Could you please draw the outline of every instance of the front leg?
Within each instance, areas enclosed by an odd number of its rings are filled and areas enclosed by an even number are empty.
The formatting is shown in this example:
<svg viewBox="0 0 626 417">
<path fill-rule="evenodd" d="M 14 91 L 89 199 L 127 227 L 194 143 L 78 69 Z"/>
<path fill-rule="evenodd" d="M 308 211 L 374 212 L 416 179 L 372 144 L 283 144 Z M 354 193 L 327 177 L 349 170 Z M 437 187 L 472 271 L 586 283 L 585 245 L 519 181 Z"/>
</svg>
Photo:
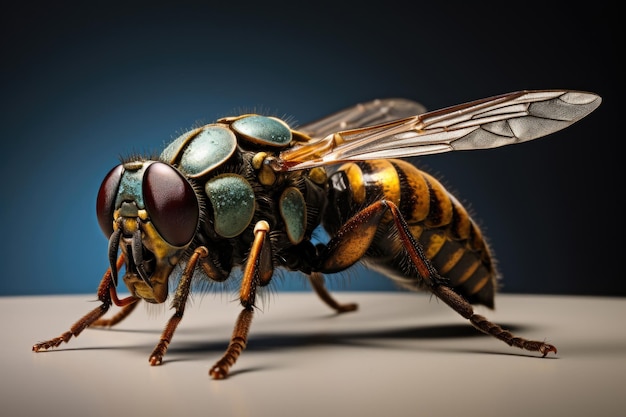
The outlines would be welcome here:
<svg viewBox="0 0 626 417">
<path fill-rule="evenodd" d="M 121 300 L 117 298 L 117 296 L 113 282 L 111 268 L 108 268 L 101 281 L 98 288 L 98 298 L 101 302 L 101 305 L 94 309 L 79 320 L 67 331 L 58 337 L 42 342 L 37 343 L 31 348 L 35 352 L 45 350 L 59 346 L 63 342 L 67 343 L 72 337 L 76 337 L 86 328 L 99 322 L 101 317 L 106 314 L 113 302 L 119 306 L 125 307 L 123 311 L 136 304 L 137 298 L 132 296 Z M 120 255 L 117 261 L 116 265 L 117 271 L 124 265 L 124 256 Z"/>
<path fill-rule="evenodd" d="M 208 255 L 208 251 L 206 247 L 200 245 L 192 254 L 184 270 L 175 293 L 172 305 L 175 311 L 164 329 L 159 342 L 156 346 L 149 358 L 149 363 L 154 366 L 162 363 L 163 358 L 172 339 L 174 333 L 178 325 L 182 319 L 190 291 L 191 282 L 194 270 L 198 261 Z"/>
<path fill-rule="evenodd" d="M 126 305 L 116 314 L 112 317 L 108 318 L 109 319 L 100 318 L 91 324 L 90 327 L 111 327 L 119 323 L 134 311 L 139 302 L 137 301 Z"/>
</svg>

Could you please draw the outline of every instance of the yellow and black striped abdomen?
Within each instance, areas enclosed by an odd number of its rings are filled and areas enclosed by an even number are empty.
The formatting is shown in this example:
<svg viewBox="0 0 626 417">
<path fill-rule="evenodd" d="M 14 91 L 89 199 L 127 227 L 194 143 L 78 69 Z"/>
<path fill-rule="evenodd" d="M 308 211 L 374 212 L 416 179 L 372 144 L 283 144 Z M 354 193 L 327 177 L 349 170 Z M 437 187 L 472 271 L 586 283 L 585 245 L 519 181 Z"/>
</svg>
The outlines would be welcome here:
<svg viewBox="0 0 626 417">
<path fill-rule="evenodd" d="M 340 221 L 344 222 L 359 210 L 375 201 L 384 198 L 396 204 L 410 227 L 412 234 L 422 245 L 427 256 L 441 275 L 449 280 L 449 285 L 472 303 L 492 307 L 497 281 L 497 273 L 488 247 L 478 227 L 455 197 L 447 191 L 439 181 L 404 160 L 374 160 L 343 165 L 333 176 L 331 183 L 331 204 L 336 204 Z M 422 280 L 411 266 L 401 245 L 394 232 L 389 214 L 379 228 L 377 236 L 367 255 L 368 265 L 385 273 L 405 288 L 418 289 L 422 284 Z"/>
</svg>

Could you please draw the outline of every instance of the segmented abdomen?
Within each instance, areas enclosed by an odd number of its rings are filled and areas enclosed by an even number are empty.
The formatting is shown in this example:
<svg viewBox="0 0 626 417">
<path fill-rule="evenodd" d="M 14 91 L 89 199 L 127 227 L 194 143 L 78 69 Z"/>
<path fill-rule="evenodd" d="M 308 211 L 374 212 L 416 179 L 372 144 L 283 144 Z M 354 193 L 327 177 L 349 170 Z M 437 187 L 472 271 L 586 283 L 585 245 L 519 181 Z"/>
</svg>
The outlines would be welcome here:
<svg viewBox="0 0 626 417">
<path fill-rule="evenodd" d="M 396 204 L 410 227 L 412 235 L 422 244 L 427 256 L 442 276 L 448 279 L 451 286 L 472 303 L 492 307 L 497 280 L 497 273 L 488 247 L 479 228 L 456 198 L 446 190 L 439 181 L 404 160 L 374 160 L 362 162 L 345 164 L 331 178 L 331 203 L 337 205 L 340 219 L 344 222 L 360 209 L 375 201 L 384 198 Z M 367 255 L 369 265 L 384 272 L 404 287 L 417 290 L 422 284 L 422 280 L 408 262 L 400 242 L 394 233 L 390 214 L 387 214 Z"/>
</svg>

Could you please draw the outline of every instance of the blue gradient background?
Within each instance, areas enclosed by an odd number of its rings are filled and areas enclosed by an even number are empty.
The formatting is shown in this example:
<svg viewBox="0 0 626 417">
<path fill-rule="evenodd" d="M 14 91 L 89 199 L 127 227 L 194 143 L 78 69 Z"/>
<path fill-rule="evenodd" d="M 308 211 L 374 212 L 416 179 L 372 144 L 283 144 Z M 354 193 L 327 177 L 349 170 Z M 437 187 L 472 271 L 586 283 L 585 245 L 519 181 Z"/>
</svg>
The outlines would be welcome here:
<svg viewBox="0 0 626 417">
<path fill-rule="evenodd" d="M 514 4 L 504 7 L 435 5 L 431 2 L 415 2 L 408 8 L 392 1 L 377 5 L 310 2 L 202 5 L 185 1 L 172 4 L 150 2 L 151 6 L 121 5 L 15 4 L 0 17 L 2 35 L 1 104 L 3 193 L 1 211 L 3 251 L 0 295 L 94 293 L 107 265 L 106 240 L 98 228 L 94 210 L 96 193 L 103 177 L 122 155 L 158 152 L 169 140 L 198 121 L 210 122 L 218 117 L 255 109 L 306 122 L 354 103 L 378 97 L 402 96 L 418 100 L 432 110 L 480 98 L 521 89 L 566 88 L 594 91 L 603 96 L 604 102 L 597 112 L 568 129 L 536 142 L 494 150 L 429 156 L 416 162 L 440 177 L 475 212 L 493 246 L 503 275 L 504 292 L 626 295 L 623 267 L 624 208 L 617 202 L 623 190 L 623 170 L 619 170 L 617 142 L 624 135 L 617 112 L 623 96 L 623 74 L 617 79 L 618 29 L 610 24 L 617 11 L 593 2 L 578 10 Z M 360 270 L 332 287 L 355 290 L 392 289 L 387 279 Z M 283 280 L 278 289 L 304 289 L 301 277 Z"/>
</svg>

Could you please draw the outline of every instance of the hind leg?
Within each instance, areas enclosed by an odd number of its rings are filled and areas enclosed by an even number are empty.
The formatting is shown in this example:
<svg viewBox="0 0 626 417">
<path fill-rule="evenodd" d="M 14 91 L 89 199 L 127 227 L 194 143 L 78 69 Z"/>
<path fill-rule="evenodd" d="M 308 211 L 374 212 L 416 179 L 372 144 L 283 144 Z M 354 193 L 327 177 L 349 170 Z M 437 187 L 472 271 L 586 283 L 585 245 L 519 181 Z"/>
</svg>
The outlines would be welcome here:
<svg viewBox="0 0 626 417">
<path fill-rule="evenodd" d="M 539 341 L 529 340 L 516 336 L 480 315 L 475 314 L 470 303 L 452 289 L 440 275 L 426 256 L 423 247 L 412 235 L 404 218 L 395 204 L 383 199 L 372 204 L 358 213 L 347 222 L 328 243 L 319 261 L 319 272 L 337 272 L 343 270 L 352 265 L 362 258 L 373 241 L 377 229 L 385 213 L 390 212 L 401 243 L 423 282 L 425 287 L 463 317 L 479 330 L 496 338 L 508 344 L 525 350 L 539 352 L 544 356 L 551 352 L 557 353 L 556 346 Z"/>
</svg>

